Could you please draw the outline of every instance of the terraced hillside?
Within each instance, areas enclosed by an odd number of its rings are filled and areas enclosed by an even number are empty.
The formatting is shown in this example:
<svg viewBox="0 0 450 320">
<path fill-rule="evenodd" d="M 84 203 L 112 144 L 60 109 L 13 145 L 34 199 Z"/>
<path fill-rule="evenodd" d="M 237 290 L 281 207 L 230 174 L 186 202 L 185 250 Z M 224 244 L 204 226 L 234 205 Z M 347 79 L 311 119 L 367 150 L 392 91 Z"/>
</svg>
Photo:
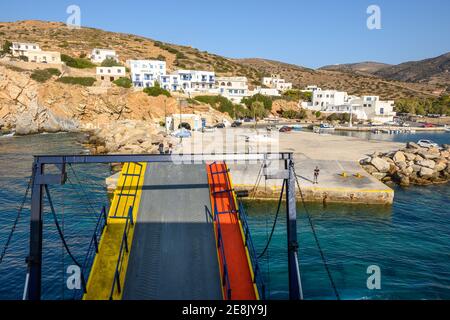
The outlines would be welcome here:
<svg viewBox="0 0 450 320">
<path fill-rule="evenodd" d="M 274 73 L 278 73 L 288 80 L 293 82 L 295 87 L 301 88 L 307 85 L 315 84 L 325 88 L 333 88 L 346 91 L 352 94 L 377 94 L 386 99 L 394 99 L 410 97 L 427 97 L 435 95 L 437 86 L 428 84 L 412 83 L 383 79 L 370 75 L 362 75 L 339 71 L 315 70 L 275 61 L 260 59 L 231 59 L 187 46 L 183 46 L 165 43 L 135 35 L 110 32 L 92 28 L 84 28 L 73 30 L 67 28 L 65 24 L 59 22 L 32 21 L 0 22 L 0 43 L 7 41 L 38 42 L 44 50 L 55 50 L 76 57 L 83 56 L 90 53 L 93 48 L 108 48 L 115 49 L 123 62 L 129 59 L 166 59 L 168 70 L 174 70 L 178 68 L 212 70 L 219 76 L 230 75 L 236 75 L 247 76 L 252 86 L 260 85 L 262 76 Z"/>
</svg>

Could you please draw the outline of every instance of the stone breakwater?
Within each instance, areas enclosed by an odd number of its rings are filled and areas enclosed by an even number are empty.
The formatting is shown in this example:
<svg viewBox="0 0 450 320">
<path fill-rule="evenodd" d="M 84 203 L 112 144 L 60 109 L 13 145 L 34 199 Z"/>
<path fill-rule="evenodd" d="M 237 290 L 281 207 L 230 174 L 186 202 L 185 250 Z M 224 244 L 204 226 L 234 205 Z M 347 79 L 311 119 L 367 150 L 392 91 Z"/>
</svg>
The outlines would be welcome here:
<svg viewBox="0 0 450 320">
<path fill-rule="evenodd" d="M 428 148 L 422 147 L 415 143 L 409 142 L 404 149 L 386 153 L 374 153 L 371 157 L 361 160 L 360 164 L 366 171 L 379 180 L 386 183 L 396 183 L 402 186 L 417 185 L 426 185 L 447 183 L 450 179 L 450 145 L 444 145 L 440 148 L 432 147 Z"/>
</svg>

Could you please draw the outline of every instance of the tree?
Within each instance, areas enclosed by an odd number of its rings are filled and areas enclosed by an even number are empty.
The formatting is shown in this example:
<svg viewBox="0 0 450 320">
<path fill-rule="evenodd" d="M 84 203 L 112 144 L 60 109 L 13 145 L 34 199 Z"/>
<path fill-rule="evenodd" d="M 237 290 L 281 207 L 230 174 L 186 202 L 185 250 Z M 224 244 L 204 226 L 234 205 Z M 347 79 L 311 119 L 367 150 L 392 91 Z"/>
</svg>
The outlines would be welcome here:
<svg viewBox="0 0 450 320">
<path fill-rule="evenodd" d="M 127 88 L 131 88 L 132 84 L 132 82 L 129 78 L 125 77 L 122 77 L 114 81 L 113 82 L 113 83 L 120 87 Z"/>
<path fill-rule="evenodd" d="M 2 53 L 5 54 L 11 54 L 11 50 L 12 44 L 10 41 L 6 40 L 3 45 L 2 48 Z"/>
<path fill-rule="evenodd" d="M 266 117 L 265 116 L 267 112 L 264 105 L 261 101 L 254 101 L 251 106 L 251 111 L 255 120 L 255 130 L 256 128 L 258 118 Z"/>
<path fill-rule="evenodd" d="M 261 102 L 266 111 L 271 111 L 272 107 L 272 100 L 271 98 L 261 94 L 257 94 L 250 97 L 242 99 L 242 103 L 243 103 L 250 109 L 253 103 L 256 102 Z"/>
<path fill-rule="evenodd" d="M 110 58 L 108 58 L 104 60 L 103 61 L 101 64 L 102 67 L 109 67 L 122 66 L 121 64 L 114 59 Z"/>
</svg>

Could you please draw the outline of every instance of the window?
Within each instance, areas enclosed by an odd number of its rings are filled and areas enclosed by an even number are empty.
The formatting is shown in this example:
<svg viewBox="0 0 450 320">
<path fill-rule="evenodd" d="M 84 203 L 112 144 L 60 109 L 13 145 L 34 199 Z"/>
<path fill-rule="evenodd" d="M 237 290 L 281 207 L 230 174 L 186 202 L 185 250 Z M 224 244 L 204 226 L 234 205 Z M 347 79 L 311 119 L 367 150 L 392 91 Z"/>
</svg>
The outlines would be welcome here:
<svg viewBox="0 0 450 320">
<path fill-rule="evenodd" d="M 380 114 L 384 114 L 384 108 L 380 108 Z"/>
</svg>

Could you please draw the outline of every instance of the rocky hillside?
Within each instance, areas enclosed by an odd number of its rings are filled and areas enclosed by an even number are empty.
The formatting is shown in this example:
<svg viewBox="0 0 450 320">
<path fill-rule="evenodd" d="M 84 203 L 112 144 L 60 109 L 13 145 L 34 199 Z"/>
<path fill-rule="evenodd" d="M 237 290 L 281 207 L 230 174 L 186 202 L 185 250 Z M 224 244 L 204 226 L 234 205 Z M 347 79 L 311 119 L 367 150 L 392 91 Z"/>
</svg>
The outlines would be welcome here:
<svg viewBox="0 0 450 320">
<path fill-rule="evenodd" d="M 367 62 L 347 64 L 343 64 L 324 66 L 319 70 L 338 71 L 358 75 L 375 76 L 383 80 L 422 84 L 428 86 L 428 88 L 436 88 L 435 92 L 445 91 L 450 92 L 450 52 L 434 58 L 417 61 L 406 62 L 398 65 L 391 65 L 375 62 Z"/>
<path fill-rule="evenodd" d="M 100 147 L 99 152 L 153 152 L 160 141 L 169 139 L 160 133 L 159 122 L 164 119 L 165 112 L 169 114 L 179 112 L 179 104 L 175 98 L 162 96 L 152 97 L 141 91 L 137 92 L 133 90 L 116 87 L 108 88 L 85 87 L 78 85 L 65 84 L 55 81 L 55 77 L 44 83 L 36 82 L 30 78 L 31 71 L 24 70 L 0 64 L 0 129 L 4 132 L 15 131 L 16 134 L 26 135 L 40 132 L 79 131 L 89 131 L 95 135 L 95 147 Z M 189 105 L 183 108 L 182 112 L 200 114 L 208 119 L 212 123 L 221 121 L 226 116 L 215 110 L 208 105 L 197 103 L 194 107 Z"/>
<path fill-rule="evenodd" d="M 319 68 L 322 70 L 337 71 L 344 72 L 352 72 L 364 75 L 373 74 L 378 71 L 392 65 L 376 62 L 362 62 L 358 63 L 342 64 L 330 65 Z"/>
<path fill-rule="evenodd" d="M 0 23 L 0 44 L 5 40 L 27 42 L 36 42 L 40 44 L 43 50 L 54 50 L 71 56 L 78 57 L 83 54 L 90 54 L 93 48 L 108 48 L 116 50 L 121 61 L 124 62 L 129 59 L 165 59 L 169 70 L 182 69 L 198 69 L 215 71 L 219 75 L 229 75 L 238 74 L 246 76 L 257 85 L 262 75 L 255 70 L 244 66 L 226 58 L 190 47 L 166 43 L 130 34 L 109 32 L 94 28 L 68 29 L 64 23 L 56 22 L 32 21 L 21 21 L 9 23 Z"/>
<path fill-rule="evenodd" d="M 115 49 L 123 62 L 129 59 L 165 59 L 169 70 L 174 70 L 178 68 L 213 70 L 220 76 L 233 75 L 247 76 L 252 86 L 260 85 L 262 76 L 274 73 L 279 73 L 288 80 L 293 82 L 295 86 L 301 88 L 307 85 L 314 84 L 327 88 L 334 88 L 347 91 L 351 94 L 379 94 L 385 99 L 393 99 L 411 97 L 427 97 L 435 95 L 436 85 L 409 83 L 382 79 L 372 76 L 354 74 L 340 71 L 314 70 L 295 65 L 261 59 L 230 59 L 191 47 L 165 43 L 135 35 L 109 32 L 92 28 L 83 28 L 79 30 L 69 30 L 64 23 L 39 21 L 19 21 L 10 23 L 0 23 L 0 43 L 6 40 L 38 42 L 46 50 L 56 50 L 69 55 L 77 57 L 83 54 L 89 54 L 93 48 L 98 47 Z"/>
<path fill-rule="evenodd" d="M 257 70 L 261 73 L 266 74 L 277 73 L 282 75 L 287 80 L 291 82 L 298 88 L 302 88 L 307 85 L 314 84 L 327 89 L 339 89 L 355 95 L 364 95 L 375 94 L 379 95 L 384 99 L 412 98 L 412 97 L 421 98 L 436 96 L 436 86 L 426 84 L 410 83 L 392 80 L 385 80 L 373 75 L 366 75 L 340 70 L 315 70 L 275 61 L 260 59 L 236 59 L 235 61 L 249 67 Z"/>
<path fill-rule="evenodd" d="M 397 80 L 402 81 L 435 84 L 450 85 L 450 53 L 448 53 L 434 58 L 418 61 L 407 62 L 397 65 L 384 68 L 375 72 L 374 74 L 385 79 Z"/>
</svg>

